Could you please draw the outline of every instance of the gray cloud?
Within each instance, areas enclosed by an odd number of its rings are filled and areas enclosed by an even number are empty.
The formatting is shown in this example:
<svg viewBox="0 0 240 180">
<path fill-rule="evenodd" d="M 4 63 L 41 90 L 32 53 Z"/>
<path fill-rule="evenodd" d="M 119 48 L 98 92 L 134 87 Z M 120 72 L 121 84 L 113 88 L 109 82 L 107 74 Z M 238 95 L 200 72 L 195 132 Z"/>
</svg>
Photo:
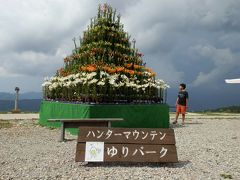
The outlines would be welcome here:
<svg viewBox="0 0 240 180">
<path fill-rule="evenodd" d="M 212 62 L 214 66 L 209 72 L 205 72 L 205 73 L 201 71 L 196 78 L 193 83 L 194 86 L 204 85 L 208 84 L 209 85 L 215 85 L 219 83 L 219 81 L 220 81 L 224 80 L 218 78 L 224 78 L 228 72 L 235 68 L 240 68 L 239 58 L 240 58 L 238 54 L 233 54 L 231 50 L 226 48 L 227 49 L 218 49 L 212 46 L 207 46 L 209 45 L 203 46 L 199 45 L 193 48 L 196 52 L 198 56 L 202 57 L 202 59 Z"/>
<path fill-rule="evenodd" d="M 240 41 L 239 36 L 239 10 L 240 2 L 234 1 L 221 1 L 221 5 L 218 1 L 209 0 L 201 1 L 184 0 L 186 1 L 143 1 L 135 6 L 130 7 L 124 20 L 129 31 L 136 36 L 137 42 L 146 55 L 146 57 L 150 57 L 147 61 L 154 66 L 158 73 L 165 79 L 170 80 L 170 84 L 183 81 L 187 82 L 190 86 L 197 87 L 203 85 L 211 85 L 215 87 L 229 75 L 239 67 L 239 53 L 238 55 L 239 46 L 237 45 Z M 155 52 L 156 58 L 150 56 Z M 162 68 L 161 65 L 166 67 L 169 71 Z M 141 18 L 137 17 L 141 14 Z"/>
</svg>

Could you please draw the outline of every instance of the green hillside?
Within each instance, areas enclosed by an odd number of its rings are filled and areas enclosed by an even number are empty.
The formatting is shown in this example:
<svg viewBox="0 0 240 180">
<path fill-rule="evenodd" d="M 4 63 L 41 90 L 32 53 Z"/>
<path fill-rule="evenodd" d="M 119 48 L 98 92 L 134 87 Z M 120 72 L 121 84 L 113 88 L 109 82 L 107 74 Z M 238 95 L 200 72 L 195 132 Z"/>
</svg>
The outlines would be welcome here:
<svg viewBox="0 0 240 180">
<path fill-rule="evenodd" d="M 204 111 L 207 112 L 217 112 L 232 113 L 240 113 L 240 106 L 227 106 L 229 107 L 224 107 L 210 110 Z"/>
</svg>

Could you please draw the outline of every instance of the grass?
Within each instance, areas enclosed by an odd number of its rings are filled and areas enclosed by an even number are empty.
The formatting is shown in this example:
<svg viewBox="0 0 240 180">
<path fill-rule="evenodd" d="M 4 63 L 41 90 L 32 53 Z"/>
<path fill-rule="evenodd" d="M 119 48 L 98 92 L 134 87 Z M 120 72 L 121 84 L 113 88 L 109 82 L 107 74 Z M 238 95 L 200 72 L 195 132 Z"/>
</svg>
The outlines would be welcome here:
<svg viewBox="0 0 240 180">
<path fill-rule="evenodd" d="M 224 116 L 222 117 L 229 116 L 237 116 L 240 114 L 238 113 L 233 113 L 219 112 L 189 112 L 189 113 L 193 113 L 193 115 L 206 116 Z M 175 114 L 173 113 L 172 113 L 170 114 Z M 186 113 L 188 114 L 188 112 Z"/>
<path fill-rule="evenodd" d="M 37 124 L 42 127 L 49 128 L 47 129 L 53 130 L 58 128 L 59 127 L 50 126 L 46 126 L 42 124 L 41 124 L 38 122 Z"/>
<path fill-rule="evenodd" d="M 228 174 L 223 174 L 225 173 L 219 175 L 221 176 L 221 177 L 225 179 L 233 179 L 232 175 Z"/>
<path fill-rule="evenodd" d="M 10 128 L 14 125 L 8 121 L 4 121 L 6 120 L 2 121 L 4 120 L 0 120 L 0 129 L 3 128 Z"/>
<path fill-rule="evenodd" d="M 235 106 L 237 105 L 233 106 L 223 107 L 219 108 L 210 110 L 206 110 L 206 111 L 215 112 L 221 112 L 225 113 L 223 112 L 228 113 L 240 113 L 240 106 Z"/>
</svg>

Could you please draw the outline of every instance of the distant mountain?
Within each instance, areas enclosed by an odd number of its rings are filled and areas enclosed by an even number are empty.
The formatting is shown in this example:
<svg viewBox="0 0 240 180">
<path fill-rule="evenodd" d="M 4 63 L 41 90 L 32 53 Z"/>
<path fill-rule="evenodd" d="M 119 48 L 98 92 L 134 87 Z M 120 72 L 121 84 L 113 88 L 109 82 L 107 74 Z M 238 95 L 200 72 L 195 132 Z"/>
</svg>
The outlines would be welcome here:
<svg viewBox="0 0 240 180">
<path fill-rule="evenodd" d="M 42 93 L 40 92 L 30 92 L 22 93 L 20 92 L 19 98 L 20 100 L 27 99 L 25 100 L 30 99 L 42 99 Z M 0 100 L 14 100 L 15 98 L 15 94 L 13 93 L 0 92 Z"/>
<path fill-rule="evenodd" d="M 206 112 L 217 112 L 232 113 L 240 113 L 240 106 L 230 106 L 229 107 L 225 107 L 214 109 L 204 111 Z"/>
<path fill-rule="evenodd" d="M 22 112 L 39 112 L 40 106 L 42 99 L 26 99 L 24 100 L 19 100 L 19 107 Z M 0 112 L 7 112 L 11 111 L 14 107 L 14 100 L 0 100 Z"/>
<path fill-rule="evenodd" d="M 28 92 L 26 93 L 20 94 L 20 99 L 42 99 L 43 98 L 42 93 L 43 92 Z"/>
<path fill-rule="evenodd" d="M 13 94 L 4 92 L 0 92 L 0 100 L 13 100 L 15 96 Z"/>
<path fill-rule="evenodd" d="M 42 93 L 40 92 L 31 92 L 21 93 L 20 91 L 19 100 L 19 108 L 24 112 L 38 112 L 40 108 L 40 104 L 42 100 Z M 14 107 L 15 94 L 13 93 L 0 92 L 0 112 L 6 112 L 11 111 Z"/>
</svg>

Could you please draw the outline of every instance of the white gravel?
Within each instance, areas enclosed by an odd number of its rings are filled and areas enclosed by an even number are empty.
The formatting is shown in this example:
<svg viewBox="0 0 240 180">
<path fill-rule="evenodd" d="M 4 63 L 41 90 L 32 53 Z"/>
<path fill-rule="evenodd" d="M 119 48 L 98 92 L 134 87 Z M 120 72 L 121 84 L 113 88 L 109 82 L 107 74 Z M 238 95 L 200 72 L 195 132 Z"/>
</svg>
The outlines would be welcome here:
<svg viewBox="0 0 240 180">
<path fill-rule="evenodd" d="M 221 116 L 217 115 L 208 116 L 204 115 L 188 114 L 187 124 L 183 127 L 179 125 L 174 126 L 177 144 L 178 157 L 181 162 L 174 164 L 116 164 L 95 164 L 75 163 L 74 159 L 75 157 L 76 136 L 66 135 L 73 140 L 62 143 L 58 142 L 59 134 L 59 129 L 51 130 L 37 125 L 35 120 L 14 121 L 14 126 L 10 128 L 0 129 L 0 179 L 94 179 L 182 179 L 220 179 L 227 178 L 240 179 L 240 115 L 233 115 L 229 114 Z"/>
<path fill-rule="evenodd" d="M 37 113 L 27 113 L 29 114 L 23 113 L 14 114 L 10 113 L 6 113 L 8 114 L 0 114 L 0 120 L 17 120 L 32 119 L 39 119 L 39 114 Z"/>
</svg>

